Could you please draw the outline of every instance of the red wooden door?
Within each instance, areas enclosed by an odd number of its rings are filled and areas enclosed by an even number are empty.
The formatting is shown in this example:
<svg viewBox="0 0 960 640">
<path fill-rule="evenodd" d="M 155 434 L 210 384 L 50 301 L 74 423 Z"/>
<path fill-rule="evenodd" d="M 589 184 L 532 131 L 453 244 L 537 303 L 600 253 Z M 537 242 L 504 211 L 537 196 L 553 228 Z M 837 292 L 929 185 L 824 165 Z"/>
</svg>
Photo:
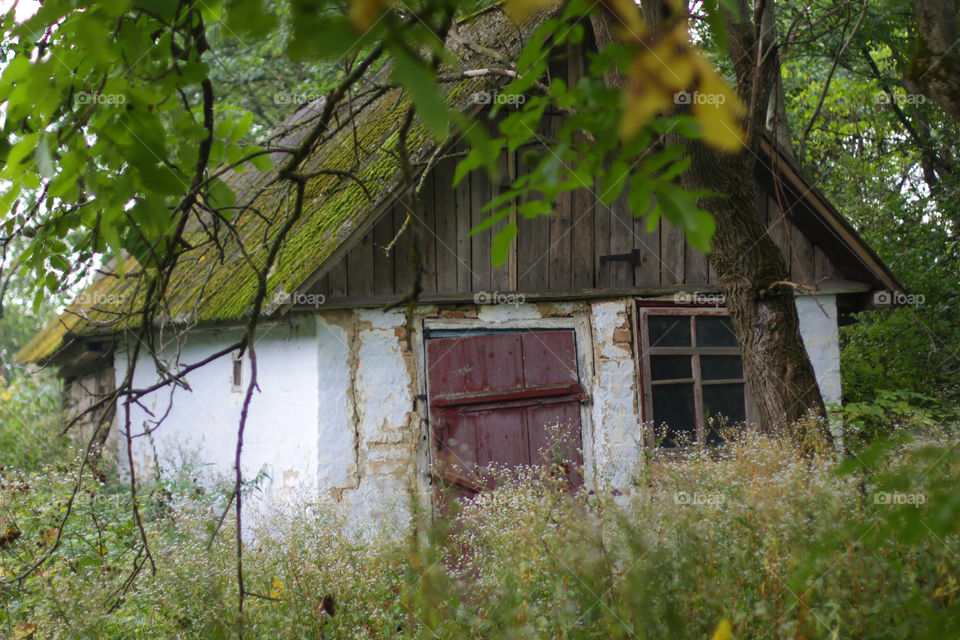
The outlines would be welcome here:
<svg viewBox="0 0 960 640">
<path fill-rule="evenodd" d="M 453 495 L 467 497 L 491 485 L 490 465 L 509 468 L 546 463 L 562 463 L 571 487 L 582 485 L 582 474 L 580 403 L 582 398 L 577 371 L 575 340 L 573 330 L 548 330 L 429 338 L 427 342 L 427 376 L 434 451 L 434 471 L 438 486 L 449 490 Z"/>
</svg>

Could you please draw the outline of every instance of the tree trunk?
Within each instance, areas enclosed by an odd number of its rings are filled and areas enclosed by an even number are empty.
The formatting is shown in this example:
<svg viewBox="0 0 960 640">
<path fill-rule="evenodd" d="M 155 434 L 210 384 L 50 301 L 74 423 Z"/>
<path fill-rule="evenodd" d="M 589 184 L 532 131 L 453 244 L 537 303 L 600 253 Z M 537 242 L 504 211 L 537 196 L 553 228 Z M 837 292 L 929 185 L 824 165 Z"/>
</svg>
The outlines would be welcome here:
<svg viewBox="0 0 960 640">
<path fill-rule="evenodd" d="M 956 122 L 960 122 L 960 52 L 957 47 L 958 27 L 957 0 L 915 0 L 918 40 L 916 49 L 904 79 L 906 85 L 910 90 L 921 93 L 935 102 Z"/>
<path fill-rule="evenodd" d="M 716 230 L 709 259 L 717 274 L 740 346 L 745 375 L 758 409 L 762 427 L 769 432 L 787 435 L 794 439 L 806 455 L 823 450 L 833 441 L 825 419 L 825 409 L 815 374 L 801 338 L 792 287 L 787 284 L 789 273 L 779 250 L 759 220 L 756 209 L 757 185 L 754 171 L 772 89 L 779 74 L 779 62 L 775 50 L 768 52 L 761 47 L 775 46 L 775 32 L 768 26 L 774 23 L 769 15 L 764 22 L 765 29 L 755 29 L 750 20 L 751 12 L 743 2 L 740 22 L 727 18 L 730 52 L 738 77 L 737 92 L 748 107 L 746 150 L 733 156 L 695 142 L 687 142 L 692 164 L 681 180 L 685 189 L 705 188 L 724 196 L 703 198 L 699 205 L 715 216 Z M 599 48 L 611 40 L 610 17 L 603 11 L 592 19 Z M 658 25 L 649 23 L 663 12 L 663 0 L 653 0 L 642 4 L 649 27 L 655 31 Z"/>
<path fill-rule="evenodd" d="M 780 252 L 756 215 L 756 194 L 758 186 L 754 177 L 755 155 L 748 150 L 736 155 L 725 155 L 698 143 L 689 143 L 692 165 L 683 178 L 683 187 L 691 189 L 705 188 L 725 196 L 705 198 L 699 204 L 715 216 L 716 230 L 709 259 L 717 274 L 740 346 L 745 375 L 756 403 L 762 425 L 769 432 L 793 436 L 806 454 L 821 450 L 832 441 L 825 421 L 825 409 L 813 368 L 802 341 L 792 287 L 787 284 L 789 275 Z"/>
</svg>

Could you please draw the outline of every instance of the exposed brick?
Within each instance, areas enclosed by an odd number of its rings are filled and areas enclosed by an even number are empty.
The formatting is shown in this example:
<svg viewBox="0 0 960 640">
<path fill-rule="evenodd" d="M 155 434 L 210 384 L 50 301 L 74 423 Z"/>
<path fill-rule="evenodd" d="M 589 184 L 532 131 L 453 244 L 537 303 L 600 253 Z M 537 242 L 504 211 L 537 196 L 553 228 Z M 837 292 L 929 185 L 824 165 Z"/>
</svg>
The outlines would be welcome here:
<svg viewBox="0 0 960 640">
<path fill-rule="evenodd" d="M 613 335 L 613 339 L 614 343 L 628 343 L 632 342 L 632 333 L 628 327 L 626 328 L 622 327 L 614 330 Z"/>
</svg>

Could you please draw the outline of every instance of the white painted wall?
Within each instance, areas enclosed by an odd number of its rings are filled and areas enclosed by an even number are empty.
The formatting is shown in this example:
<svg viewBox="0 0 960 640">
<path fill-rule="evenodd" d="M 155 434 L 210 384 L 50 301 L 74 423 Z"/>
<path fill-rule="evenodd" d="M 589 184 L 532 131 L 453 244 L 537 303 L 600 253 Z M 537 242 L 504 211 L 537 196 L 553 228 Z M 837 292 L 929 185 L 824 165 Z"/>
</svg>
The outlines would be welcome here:
<svg viewBox="0 0 960 640">
<path fill-rule="evenodd" d="M 409 519 L 409 489 L 415 477 L 417 431 L 421 423 L 414 412 L 413 358 L 398 330 L 405 322 L 402 312 L 386 314 L 376 309 L 298 317 L 292 325 L 280 324 L 261 329 L 256 343 L 259 389 L 252 398 L 246 427 L 242 459 L 243 475 L 249 479 L 264 471 L 262 501 L 252 503 L 255 511 L 287 501 L 320 501 L 349 522 L 402 531 Z M 186 463 L 201 464 L 215 475 L 232 477 L 240 413 L 250 374 L 248 358 L 244 362 L 243 383 L 239 389 L 232 387 L 232 358 L 224 356 L 190 373 L 185 379 L 190 388 L 153 393 L 130 411 L 134 436 L 153 430 L 151 434 L 134 438 L 135 466 L 140 476 Z M 183 344 L 164 350 L 165 359 L 184 365 L 197 362 L 238 340 L 239 331 L 193 331 Z M 141 356 L 135 372 L 135 387 L 147 387 L 158 379 L 151 359 Z M 121 380 L 128 371 L 127 352 L 116 354 L 116 379 Z M 159 428 L 154 421 L 170 409 Z M 125 441 L 121 438 L 121 460 L 125 460 Z"/>
<path fill-rule="evenodd" d="M 425 480 L 429 450 L 415 397 L 424 391 L 422 334 L 407 344 L 404 313 L 375 310 L 326 311 L 262 329 L 256 341 L 261 389 L 251 403 L 242 460 L 245 477 L 251 478 L 261 471 L 267 474 L 261 507 L 304 498 L 321 503 L 353 525 L 355 532 L 404 533 L 410 520 L 410 496 L 430 494 Z M 633 299 L 622 299 L 589 303 L 528 304 L 481 306 L 470 312 L 445 313 L 429 306 L 419 309 L 418 318 L 449 328 L 517 328 L 535 326 L 568 326 L 575 329 L 581 380 L 591 399 L 583 413 L 583 446 L 586 480 L 594 489 L 628 491 L 642 461 L 642 432 L 632 330 Z M 135 439 L 135 461 L 141 474 L 155 467 L 189 460 L 205 463 L 223 475 L 232 475 L 239 417 L 250 367 L 246 360 L 242 389 L 233 390 L 229 356 L 208 364 L 187 376 L 188 389 L 175 389 L 165 422 L 151 436 Z M 839 353 L 835 298 L 829 296 L 796 298 L 802 333 L 827 402 L 840 400 Z M 179 349 L 180 363 L 194 363 L 237 340 L 238 331 L 198 329 Z M 143 408 L 132 408 L 133 434 L 143 433 L 143 427 L 168 410 L 169 390 L 146 397 Z M 141 356 L 134 383 L 140 388 L 154 383 L 157 375 L 150 360 Z M 127 372 L 126 353 L 116 354 L 116 377 L 121 380 Z M 179 352 L 171 346 L 164 355 L 172 361 Z M 117 422 L 123 425 L 122 407 Z"/>
<path fill-rule="evenodd" d="M 318 372 L 316 330 L 313 319 L 291 325 L 282 324 L 265 327 L 258 333 L 256 344 L 260 392 L 255 394 L 250 406 L 244 441 L 242 467 L 245 478 L 252 478 L 262 471 L 269 475 L 263 486 L 265 501 L 274 502 L 316 480 L 316 470 L 318 397 L 316 393 Z M 244 358 L 242 386 L 235 390 L 232 384 L 232 359 L 227 355 L 189 373 L 185 379 L 189 389 L 178 387 L 153 393 L 141 400 L 142 406 L 131 406 L 131 429 L 135 436 L 151 431 L 150 435 L 138 437 L 134 440 L 135 467 L 139 474 L 152 473 L 157 464 L 167 468 L 185 461 L 209 465 L 208 469 L 220 475 L 232 475 L 241 409 L 250 373 L 248 358 Z M 168 345 L 162 355 L 172 364 L 178 362 L 184 365 L 196 362 L 236 341 L 241 333 L 237 331 L 204 330 L 192 332 L 182 345 Z M 135 371 L 134 386 L 140 388 L 154 384 L 158 379 L 152 360 L 141 355 Z M 116 354 L 115 367 L 118 382 L 125 377 L 128 369 L 128 352 Z M 122 404 L 118 409 L 118 425 L 122 430 L 125 420 Z M 155 422 L 169 410 L 159 427 Z M 120 438 L 121 450 L 126 443 Z"/>
<path fill-rule="evenodd" d="M 799 318 L 801 334 L 807 351 L 812 363 L 823 398 L 826 403 L 840 404 L 842 399 L 841 386 L 838 316 L 835 295 L 801 295 L 796 297 L 796 305 Z"/>
</svg>

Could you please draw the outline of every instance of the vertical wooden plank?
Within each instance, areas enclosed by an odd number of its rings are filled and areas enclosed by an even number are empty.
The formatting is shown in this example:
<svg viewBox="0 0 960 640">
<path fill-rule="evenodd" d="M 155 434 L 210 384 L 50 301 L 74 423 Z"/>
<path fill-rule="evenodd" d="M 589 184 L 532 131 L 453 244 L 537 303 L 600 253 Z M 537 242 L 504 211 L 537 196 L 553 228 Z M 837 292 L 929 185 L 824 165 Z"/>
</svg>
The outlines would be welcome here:
<svg viewBox="0 0 960 640">
<path fill-rule="evenodd" d="M 632 252 L 636 247 L 635 221 L 629 209 L 626 193 L 622 193 L 609 207 L 601 204 L 601 216 L 606 218 L 609 236 L 607 242 L 609 248 L 604 255 L 624 255 Z M 635 269 L 631 257 L 629 261 L 617 260 L 608 260 L 601 268 L 601 274 L 605 274 L 610 287 L 615 288 L 628 288 L 633 287 L 635 278 L 634 273 Z"/>
<path fill-rule="evenodd" d="M 518 263 L 519 245 L 518 238 L 515 238 L 512 248 L 509 254 L 508 265 L 508 281 L 507 288 L 512 291 L 518 291 Z M 516 153 L 511 153 L 507 150 L 507 161 L 509 178 L 511 182 L 517 179 Z M 509 219 L 510 223 L 516 225 L 518 224 L 517 200 L 515 198 L 512 204 L 512 209 Z"/>
<path fill-rule="evenodd" d="M 661 283 L 665 285 L 680 284 L 684 283 L 684 267 L 686 242 L 683 231 L 661 218 Z"/>
<path fill-rule="evenodd" d="M 611 220 L 612 214 L 611 207 L 603 203 L 600 199 L 601 194 L 599 180 L 595 180 L 595 201 L 593 221 L 593 267 L 595 288 L 611 288 L 610 265 L 614 263 L 607 262 L 601 263 L 600 256 L 613 254 L 610 249 L 611 237 Z"/>
<path fill-rule="evenodd" d="M 328 282 L 328 286 L 326 294 L 330 299 L 344 298 L 347 294 L 348 275 L 347 270 L 347 259 L 345 258 L 335 264 L 327 274 Z"/>
<path fill-rule="evenodd" d="M 705 285 L 709 282 L 708 271 L 708 264 L 707 255 L 687 244 L 685 246 L 684 283 L 697 286 Z"/>
<path fill-rule="evenodd" d="M 562 195 L 558 198 L 550 223 L 548 258 L 548 288 L 555 291 L 569 290 L 571 284 L 571 234 L 572 212 L 572 200 L 570 192 Z"/>
<path fill-rule="evenodd" d="M 320 278 L 309 288 L 308 293 L 311 294 L 319 294 L 324 296 L 329 299 L 331 297 L 330 292 L 330 285 L 329 272 Z"/>
<path fill-rule="evenodd" d="M 596 210 L 593 190 L 588 187 L 583 187 L 571 193 L 571 198 L 573 221 L 571 229 L 571 289 L 586 289 L 594 287 L 594 274 L 593 269 L 594 257 L 593 252 L 594 242 L 593 238 L 594 224 L 594 218 Z"/>
<path fill-rule="evenodd" d="M 472 291 L 472 269 L 473 261 L 471 240 L 469 233 L 472 227 L 471 214 L 471 177 L 465 177 L 455 188 L 456 242 L 457 263 L 456 267 L 457 279 L 457 292 L 466 293 Z"/>
<path fill-rule="evenodd" d="M 594 258 L 593 253 L 594 243 L 593 238 L 595 207 L 595 195 L 592 184 L 586 184 L 570 194 L 572 219 L 571 226 L 571 265 L 570 286 L 574 289 L 585 289 L 594 287 L 594 274 L 593 270 Z M 568 43 L 568 55 L 567 82 L 568 86 L 575 86 L 584 75 L 585 58 L 582 41 L 577 43 Z M 585 139 L 578 135 L 577 143 L 584 143 Z"/>
<path fill-rule="evenodd" d="M 420 224 L 411 216 L 410 220 L 405 229 L 401 230 L 407 218 L 406 206 L 399 204 L 394 207 L 393 224 L 397 240 L 391 253 L 391 257 L 395 268 L 394 278 L 395 282 L 394 291 L 401 296 L 412 293 L 414 281 L 415 267 L 411 258 L 411 250 L 413 242 L 413 234 L 418 232 Z"/>
<path fill-rule="evenodd" d="M 650 231 L 647 230 L 648 217 L 648 211 L 638 218 L 635 211 L 632 215 L 633 225 L 632 239 L 634 248 L 640 252 L 640 264 L 634 267 L 634 286 L 641 287 L 659 286 L 662 281 L 662 264 L 661 260 L 662 246 L 660 235 L 660 225 Z M 616 229 L 612 229 L 612 242 L 618 232 Z M 626 202 L 626 195 L 621 198 Z"/>
<path fill-rule="evenodd" d="M 433 193 L 433 206 L 436 229 L 436 271 L 437 291 L 441 293 L 452 293 L 458 291 L 457 226 L 457 213 L 456 194 L 452 186 L 455 164 L 453 158 L 439 161 L 434 173 L 435 181 Z"/>
<path fill-rule="evenodd" d="M 424 293 L 436 293 L 438 277 L 437 270 L 437 218 L 434 194 L 435 174 L 432 173 L 426 177 L 416 202 L 415 210 L 416 220 L 416 229 L 421 257 L 421 282 Z"/>
<path fill-rule="evenodd" d="M 394 236 L 393 220 L 395 211 L 400 205 L 395 205 L 378 220 L 373 229 L 374 255 L 374 270 L 373 291 L 375 295 L 387 295 L 395 293 L 394 280 L 394 257 L 392 253 L 388 256 L 385 252 L 385 248 L 390 244 Z"/>
<path fill-rule="evenodd" d="M 790 268 L 792 281 L 809 286 L 813 286 L 815 282 L 815 258 L 813 245 L 796 226 L 791 222 L 789 226 L 793 253 L 793 258 Z"/>
<path fill-rule="evenodd" d="M 347 257 L 348 291 L 348 296 L 368 296 L 373 294 L 374 265 L 373 238 L 372 232 L 367 232 L 349 252 Z"/>
<path fill-rule="evenodd" d="M 489 195 L 490 200 L 510 187 L 512 182 L 511 173 L 511 164 L 508 151 L 504 150 L 501 154 L 499 162 L 500 176 L 500 183 L 492 186 Z M 494 291 L 510 291 L 510 263 L 509 259 L 499 267 L 490 266 L 490 288 Z M 506 227 L 509 221 L 509 216 L 499 223 L 489 232 L 491 251 L 494 234 Z M 514 241 L 511 246 L 508 256 L 514 253 L 516 249 L 516 242 Z M 495 135 L 495 124 L 490 133 Z M 488 212 L 484 216 L 494 212 Z"/>
<path fill-rule="evenodd" d="M 823 284 L 825 280 L 833 279 L 834 275 L 834 271 L 833 266 L 826 254 L 819 245 L 815 245 L 815 278 L 818 285 Z"/>
<path fill-rule="evenodd" d="M 551 216 L 540 216 L 536 218 L 528 218 L 518 214 L 517 219 L 518 226 L 517 247 L 517 291 L 529 293 L 548 289 L 548 268 L 549 231 Z M 522 162 L 523 154 L 537 147 L 527 146 L 516 150 L 516 171 L 518 176 L 529 172 L 530 168 Z M 525 201 L 532 201 L 542 197 L 536 193 L 530 193 L 525 196 Z"/>
<path fill-rule="evenodd" d="M 570 193 L 566 192 L 560 195 L 556 201 L 550 223 L 548 258 L 549 263 L 548 272 L 548 285 L 550 290 L 561 291 L 570 289 L 571 283 L 571 253 L 572 249 L 571 234 L 573 219 L 573 201 Z M 550 121 L 550 138 L 554 138 L 561 125 L 562 120 L 561 116 L 551 116 Z"/>
<path fill-rule="evenodd" d="M 471 244 L 472 258 L 470 263 L 472 272 L 472 291 L 492 291 L 491 282 L 491 247 L 492 233 L 489 229 L 471 236 Z M 489 216 L 489 212 L 480 211 L 492 199 L 491 195 L 493 187 L 489 176 L 483 168 L 471 173 L 470 180 L 470 212 L 471 228 L 479 224 Z"/>
</svg>

